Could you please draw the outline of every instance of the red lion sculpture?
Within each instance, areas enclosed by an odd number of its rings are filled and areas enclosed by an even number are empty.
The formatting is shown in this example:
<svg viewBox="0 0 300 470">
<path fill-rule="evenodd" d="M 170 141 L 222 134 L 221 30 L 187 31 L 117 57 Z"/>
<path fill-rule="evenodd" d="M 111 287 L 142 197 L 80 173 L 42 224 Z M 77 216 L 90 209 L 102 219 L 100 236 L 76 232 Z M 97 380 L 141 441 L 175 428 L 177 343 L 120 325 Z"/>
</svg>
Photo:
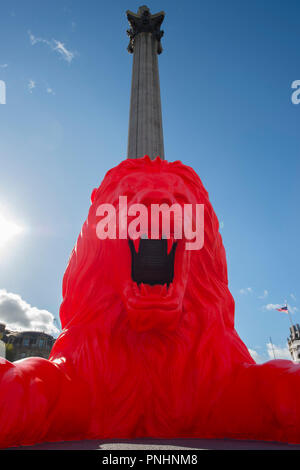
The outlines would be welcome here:
<svg viewBox="0 0 300 470">
<path fill-rule="evenodd" d="M 271 440 L 300 443 L 300 367 L 287 360 L 275 360 L 257 366 L 234 329 L 234 301 L 228 289 L 226 257 L 220 234 L 218 221 L 201 181 L 194 171 L 180 162 L 144 159 L 126 160 L 108 172 L 99 188 L 93 191 L 90 211 L 70 258 L 63 282 L 63 300 L 60 311 L 63 330 L 53 347 L 49 360 L 31 357 L 12 364 L 1 358 L 0 373 L 0 443 L 2 447 L 40 442 L 78 439 L 155 437 L 166 438 L 227 438 Z M 134 254 L 128 240 L 122 239 L 99 240 L 96 234 L 97 208 L 102 203 L 117 203 L 119 195 L 127 195 L 129 202 L 184 202 L 204 204 L 205 238 L 204 247 L 197 251 L 184 250 L 184 240 L 178 240 L 172 259 L 173 278 L 168 280 L 169 288 L 162 287 L 162 279 L 154 280 L 158 273 L 151 263 L 148 241 L 142 242 L 145 259 L 137 260 L 144 268 L 135 272 L 136 282 L 132 279 Z M 159 252 L 152 254 L 160 267 Z M 147 265 L 152 274 L 151 283 L 147 277 Z"/>
</svg>

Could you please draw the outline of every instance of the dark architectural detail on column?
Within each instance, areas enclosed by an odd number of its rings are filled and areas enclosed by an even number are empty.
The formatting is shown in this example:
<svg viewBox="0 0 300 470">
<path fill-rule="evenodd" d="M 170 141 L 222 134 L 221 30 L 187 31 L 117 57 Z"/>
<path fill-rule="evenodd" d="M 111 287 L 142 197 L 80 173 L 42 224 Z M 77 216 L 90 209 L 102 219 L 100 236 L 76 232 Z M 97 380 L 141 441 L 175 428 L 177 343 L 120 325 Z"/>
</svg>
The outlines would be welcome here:
<svg viewBox="0 0 300 470">
<path fill-rule="evenodd" d="M 157 42 L 157 53 L 159 54 L 163 51 L 160 40 L 165 32 L 160 30 L 160 27 L 164 19 L 165 14 L 163 11 L 155 14 L 151 15 L 148 6 L 143 6 L 139 8 L 137 15 L 129 10 L 126 13 L 131 28 L 127 31 L 130 41 L 127 49 L 130 53 L 134 52 L 135 39 L 138 34 L 143 32 L 147 33 L 151 33 Z"/>
</svg>

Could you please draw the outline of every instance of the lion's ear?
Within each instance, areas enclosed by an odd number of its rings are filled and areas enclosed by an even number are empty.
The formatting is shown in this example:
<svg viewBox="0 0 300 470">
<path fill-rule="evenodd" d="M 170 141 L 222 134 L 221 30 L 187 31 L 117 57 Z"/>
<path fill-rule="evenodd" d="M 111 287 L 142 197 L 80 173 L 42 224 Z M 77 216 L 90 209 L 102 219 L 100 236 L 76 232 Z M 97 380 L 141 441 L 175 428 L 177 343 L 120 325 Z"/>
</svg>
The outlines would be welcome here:
<svg viewBox="0 0 300 470">
<path fill-rule="evenodd" d="M 92 205 L 95 199 L 96 193 L 98 188 L 94 188 L 91 194 L 91 203 Z"/>
</svg>

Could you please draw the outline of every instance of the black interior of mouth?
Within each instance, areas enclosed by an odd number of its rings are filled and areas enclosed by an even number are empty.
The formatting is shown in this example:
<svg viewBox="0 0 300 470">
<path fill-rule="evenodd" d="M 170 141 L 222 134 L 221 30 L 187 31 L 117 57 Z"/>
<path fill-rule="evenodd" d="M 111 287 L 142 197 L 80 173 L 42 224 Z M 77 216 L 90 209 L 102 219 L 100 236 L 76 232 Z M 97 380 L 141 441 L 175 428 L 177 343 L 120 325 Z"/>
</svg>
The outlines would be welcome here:
<svg viewBox="0 0 300 470">
<path fill-rule="evenodd" d="M 162 285 L 167 284 L 169 285 L 173 280 L 174 276 L 174 260 L 177 243 L 174 243 L 169 254 L 167 252 L 167 239 L 161 239 L 157 240 L 153 239 L 141 239 L 138 253 L 136 253 L 133 241 L 129 239 L 129 244 L 131 252 L 132 262 L 132 268 L 131 272 L 132 280 L 138 284 L 142 283 L 151 285 L 160 284 Z"/>
</svg>

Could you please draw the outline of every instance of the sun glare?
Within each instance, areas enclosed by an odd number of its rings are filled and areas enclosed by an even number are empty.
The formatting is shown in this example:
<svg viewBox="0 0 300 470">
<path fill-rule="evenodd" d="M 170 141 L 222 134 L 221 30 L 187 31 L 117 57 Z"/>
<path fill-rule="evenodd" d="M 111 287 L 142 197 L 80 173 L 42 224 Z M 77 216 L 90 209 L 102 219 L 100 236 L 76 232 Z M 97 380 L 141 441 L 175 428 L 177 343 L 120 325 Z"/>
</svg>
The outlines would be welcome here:
<svg viewBox="0 0 300 470">
<path fill-rule="evenodd" d="M 0 214 L 0 247 L 2 247 L 7 242 L 14 237 L 19 234 L 23 231 L 23 228 L 15 223 L 7 217 Z"/>
</svg>

